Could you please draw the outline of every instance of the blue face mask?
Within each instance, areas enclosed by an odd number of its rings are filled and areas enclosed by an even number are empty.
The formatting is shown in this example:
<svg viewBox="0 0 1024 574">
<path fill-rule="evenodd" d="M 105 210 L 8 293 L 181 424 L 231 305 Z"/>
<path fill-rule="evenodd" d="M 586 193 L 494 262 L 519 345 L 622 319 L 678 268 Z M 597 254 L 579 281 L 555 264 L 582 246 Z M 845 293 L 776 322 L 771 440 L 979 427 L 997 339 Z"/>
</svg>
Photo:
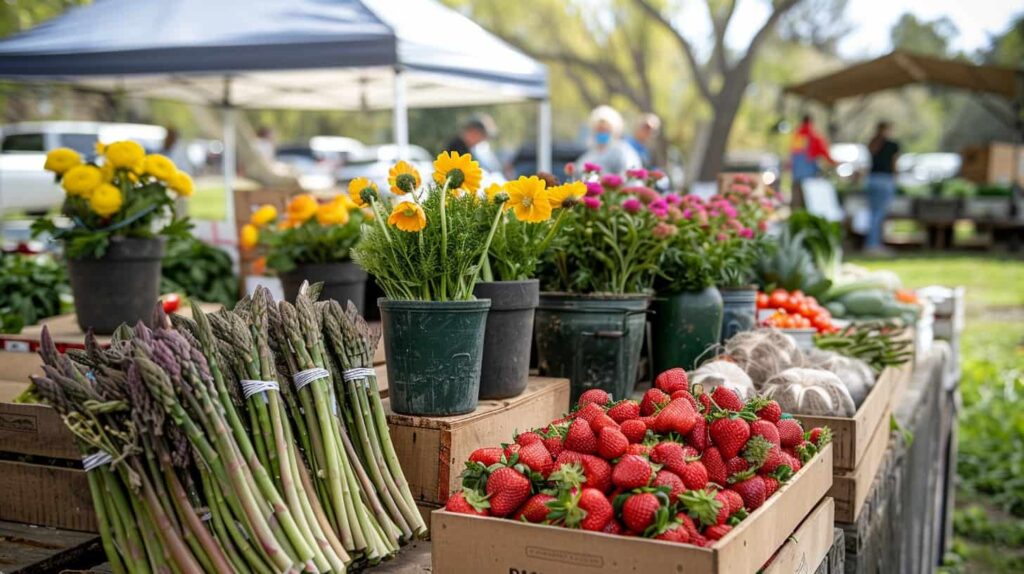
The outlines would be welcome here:
<svg viewBox="0 0 1024 574">
<path fill-rule="evenodd" d="M 595 143 L 599 145 L 606 145 L 610 143 L 612 139 L 612 134 L 609 132 L 595 132 L 594 137 Z"/>
</svg>

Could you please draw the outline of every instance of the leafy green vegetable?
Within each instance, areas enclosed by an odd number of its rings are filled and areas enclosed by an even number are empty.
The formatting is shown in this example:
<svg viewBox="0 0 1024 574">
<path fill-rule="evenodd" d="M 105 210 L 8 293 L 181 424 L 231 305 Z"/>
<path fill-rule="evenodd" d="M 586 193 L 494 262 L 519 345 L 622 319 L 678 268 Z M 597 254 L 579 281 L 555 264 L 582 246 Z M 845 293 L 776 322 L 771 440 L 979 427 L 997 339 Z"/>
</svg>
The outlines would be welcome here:
<svg viewBox="0 0 1024 574">
<path fill-rule="evenodd" d="M 841 225 L 837 222 L 833 222 L 805 211 L 796 211 L 789 217 L 788 224 L 790 234 L 802 234 L 803 240 L 803 246 L 811 255 L 819 270 L 823 272 L 828 279 L 835 281 L 842 260 L 843 252 L 842 246 L 843 232 Z"/>
<path fill-rule="evenodd" d="M 176 292 L 184 294 L 191 298 L 206 302 L 217 303 L 230 307 L 237 298 L 238 285 L 229 255 L 223 250 L 205 243 L 191 236 L 169 240 L 162 264 L 161 293 Z"/>
<path fill-rule="evenodd" d="M 60 313 L 60 295 L 69 291 L 64 267 L 46 255 L 0 254 L 0 332 L 11 333 L 19 332 L 24 326 L 34 324 L 41 319 Z"/>
<path fill-rule="evenodd" d="M 756 268 L 757 281 L 763 292 L 769 292 L 776 288 L 782 288 L 788 291 L 802 290 L 805 294 L 818 297 L 830 288 L 831 281 L 823 275 L 804 246 L 804 232 L 793 233 L 787 227 L 778 238 L 778 249 L 769 257 L 762 257 Z"/>
</svg>

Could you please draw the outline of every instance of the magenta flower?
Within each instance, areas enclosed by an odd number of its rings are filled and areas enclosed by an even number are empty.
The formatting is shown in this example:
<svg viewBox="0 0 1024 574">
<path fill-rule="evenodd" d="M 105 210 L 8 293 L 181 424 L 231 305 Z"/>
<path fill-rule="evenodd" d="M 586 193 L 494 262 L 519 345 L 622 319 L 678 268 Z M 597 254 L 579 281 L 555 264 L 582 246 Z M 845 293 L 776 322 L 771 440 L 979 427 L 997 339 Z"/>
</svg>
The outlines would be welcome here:
<svg viewBox="0 0 1024 574">
<path fill-rule="evenodd" d="M 600 173 L 602 169 L 599 165 L 589 162 L 585 162 L 583 165 L 583 171 L 585 172 Z"/>
<path fill-rule="evenodd" d="M 693 214 L 693 210 L 690 208 L 685 208 L 682 212 L 682 216 L 683 218 L 688 220 L 692 218 Z"/>
<path fill-rule="evenodd" d="M 718 242 L 723 242 L 728 240 L 728 235 L 724 233 L 718 233 L 717 238 Z"/>
<path fill-rule="evenodd" d="M 609 188 L 620 188 L 623 184 L 623 178 L 616 174 L 606 174 L 601 177 L 601 184 Z"/>
<path fill-rule="evenodd" d="M 739 237 L 746 239 L 753 239 L 754 233 L 752 229 L 745 227 L 738 231 Z"/>
<path fill-rule="evenodd" d="M 604 193 L 604 189 L 602 185 L 598 182 L 594 181 L 586 182 L 586 195 L 590 197 L 598 197 Z"/>
<path fill-rule="evenodd" d="M 678 194 L 674 193 L 667 193 L 664 197 L 667 202 L 671 205 L 680 205 L 682 202 L 682 198 Z"/>
<path fill-rule="evenodd" d="M 658 218 L 665 218 L 668 213 L 668 206 L 667 202 L 663 199 L 659 198 L 648 205 L 649 210 Z"/>
<path fill-rule="evenodd" d="M 734 206 L 727 202 L 723 202 L 721 206 L 722 211 L 726 214 L 726 216 L 730 218 L 734 218 L 737 216 L 737 212 Z"/>
<path fill-rule="evenodd" d="M 582 199 L 584 205 L 588 208 L 595 210 L 599 209 L 602 205 L 601 200 L 596 197 L 591 196 L 587 196 Z"/>
<path fill-rule="evenodd" d="M 752 192 L 752 188 L 747 185 L 734 185 L 731 187 L 731 191 L 743 195 L 748 195 Z"/>
<path fill-rule="evenodd" d="M 625 211 L 631 214 L 635 214 L 639 212 L 642 208 L 642 204 L 640 200 L 635 197 L 629 197 L 623 201 L 622 206 Z"/>
<path fill-rule="evenodd" d="M 634 168 L 626 171 L 626 175 L 631 178 L 642 180 L 646 180 L 649 174 L 647 170 L 642 168 Z"/>
</svg>

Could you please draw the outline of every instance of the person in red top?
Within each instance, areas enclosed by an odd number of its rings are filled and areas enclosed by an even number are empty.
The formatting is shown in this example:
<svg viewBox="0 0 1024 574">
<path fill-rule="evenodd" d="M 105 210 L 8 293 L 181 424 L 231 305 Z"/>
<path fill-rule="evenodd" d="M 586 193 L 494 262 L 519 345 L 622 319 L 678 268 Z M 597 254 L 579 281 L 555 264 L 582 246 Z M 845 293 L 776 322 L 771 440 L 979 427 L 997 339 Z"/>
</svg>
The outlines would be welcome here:
<svg viewBox="0 0 1024 574">
<path fill-rule="evenodd" d="M 803 207 L 802 182 L 807 179 L 820 176 L 819 160 L 823 159 L 834 166 L 836 162 L 830 157 L 828 141 L 815 129 L 810 115 L 804 115 L 800 125 L 793 135 L 790 148 L 790 157 L 793 182 L 793 207 Z"/>
</svg>

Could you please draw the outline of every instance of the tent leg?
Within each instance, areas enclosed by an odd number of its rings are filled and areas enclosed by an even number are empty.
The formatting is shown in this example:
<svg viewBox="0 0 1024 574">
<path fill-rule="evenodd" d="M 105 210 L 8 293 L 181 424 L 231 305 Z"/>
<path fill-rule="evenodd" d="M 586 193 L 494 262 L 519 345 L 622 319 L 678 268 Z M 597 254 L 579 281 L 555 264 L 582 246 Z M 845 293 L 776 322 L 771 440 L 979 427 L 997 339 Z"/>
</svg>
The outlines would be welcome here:
<svg viewBox="0 0 1024 574">
<path fill-rule="evenodd" d="M 397 146 L 399 159 L 408 159 L 409 134 L 408 127 L 408 113 L 406 87 L 406 82 L 404 74 L 401 69 L 396 69 L 394 77 L 394 96 L 393 121 L 394 139 Z"/>
<path fill-rule="evenodd" d="M 537 164 L 537 168 L 539 172 L 552 172 L 552 127 L 551 104 L 549 99 L 544 99 L 539 101 L 538 118 Z"/>
<path fill-rule="evenodd" d="M 235 224 L 234 188 L 237 168 L 236 127 L 236 109 L 226 105 L 223 109 L 223 145 L 222 162 L 225 193 L 225 216 L 229 229 Z"/>
</svg>

